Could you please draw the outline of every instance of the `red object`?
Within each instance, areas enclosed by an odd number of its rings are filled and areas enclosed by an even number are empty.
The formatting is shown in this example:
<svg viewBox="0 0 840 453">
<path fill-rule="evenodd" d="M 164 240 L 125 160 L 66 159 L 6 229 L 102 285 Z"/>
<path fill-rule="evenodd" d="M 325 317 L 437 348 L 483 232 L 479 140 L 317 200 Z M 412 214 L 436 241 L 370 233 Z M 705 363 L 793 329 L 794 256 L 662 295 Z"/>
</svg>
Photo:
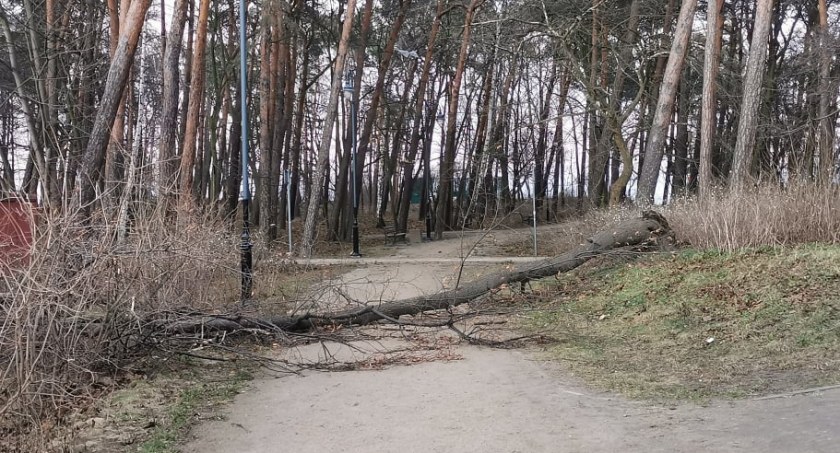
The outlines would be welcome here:
<svg viewBox="0 0 840 453">
<path fill-rule="evenodd" d="M 35 205 L 27 200 L 19 198 L 0 199 L 0 269 L 25 263 L 29 256 L 32 242 L 33 226 Z"/>
</svg>

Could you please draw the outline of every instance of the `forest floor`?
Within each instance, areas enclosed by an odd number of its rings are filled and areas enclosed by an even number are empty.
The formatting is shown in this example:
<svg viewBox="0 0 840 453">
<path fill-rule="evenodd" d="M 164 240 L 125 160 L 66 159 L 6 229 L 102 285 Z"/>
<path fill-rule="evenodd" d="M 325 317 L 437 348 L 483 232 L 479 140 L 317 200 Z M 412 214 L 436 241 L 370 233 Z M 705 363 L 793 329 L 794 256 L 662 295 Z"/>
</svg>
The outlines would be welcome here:
<svg viewBox="0 0 840 453">
<path fill-rule="evenodd" d="M 547 325 L 552 336 L 568 336 L 553 345 L 532 344 L 522 349 L 497 349 L 470 345 L 448 330 L 380 325 L 365 328 L 349 343 L 321 343 L 277 353 L 282 358 L 311 364 L 328 360 L 355 364 L 349 372 L 309 371 L 297 374 L 260 372 L 224 409 L 205 413 L 179 449 L 186 452 L 273 452 L 277 451 L 406 452 L 456 451 L 465 452 L 729 452 L 836 452 L 840 427 L 840 389 L 829 386 L 836 361 L 832 355 L 827 373 L 801 383 L 824 383 L 824 387 L 807 389 L 799 383 L 795 367 L 787 370 L 784 385 L 765 387 L 760 396 L 747 391 L 704 392 L 668 392 L 657 399 L 658 387 L 645 384 L 668 377 L 633 368 L 639 361 L 628 360 L 642 349 L 631 343 L 623 349 L 619 340 L 630 336 L 615 325 L 630 325 L 634 331 L 659 332 L 677 339 L 667 343 L 651 341 L 642 359 L 667 364 L 679 359 L 696 360 L 697 356 L 673 357 L 682 337 L 703 336 L 693 351 L 730 340 L 723 337 L 709 341 L 705 330 L 677 333 L 628 319 L 630 311 L 638 319 L 651 319 L 658 309 L 633 303 L 634 290 L 655 299 L 677 288 L 674 284 L 656 286 L 659 296 L 631 286 L 632 281 L 644 282 L 674 265 L 665 265 L 641 275 L 622 275 L 623 280 L 604 280 L 602 276 L 588 274 L 569 277 L 591 285 L 588 291 L 564 291 L 571 283 L 561 278 L 550 285 L 555 294 L 572 293 L 574 305 L 557 298 L 546 306 L 534 298 L 500 295 L 490 309 L 498 313 L 475 320 L 463 329 L 496 326 L 484 338 L 506 338 Z M 517 229 L 488 233 L 476 232 L 429 243 L 419 243 L 417 231 L 410 236 L 414 243 L 406 246 L 365 248 L 366 257 L 322 284 L 340 287 L 343 297 L 323 298 L 329 310 L 360 301 L 387 300 L 440 290 L 504 266 L 527 257 L 507 257 L 513 249 L 527 255 L 530 229 Z M 836 316 L 824 314 L 824 330 L 807 337 L 834 354 L 825 342 L 836 345 Z M 581 332 L 588 329 L 607 346 L 586 349 Z M 615 307 L 605 302 L 597 288 L 629 297 Z M 719 347 L 720 355 L 706 355 L 704 364 L 712 367 L 733 351 Z M 499 314 L 514 301 L 528 305 L 530 309 Z M 313 260 L 313 264 L 348 264 L 346 259 Z M 549 227 L 541 229 L 541 238 L 563 233 Z M 579 323 L 560 323 L 558 318 L 564 311 Z M 716 282 L 723 290 L 737 288 L 737 283 Z M 691 309 L 675 303 L 684 320 Z M 746 310 L 753 314 L 757 305 L 746 300 Z M 584 361 L 596 363 L 599 367 L 575 367 Z M 694 381 L 702 381 L 702 370 L 695 370 Z M 725 367 L 737 368 L 739 364 L 724 360 Z M 617 383 L 633 383 L 630 391 Z M 767 394 L 773 389 L 784 389 L 780 394 Z M 704 312 L 700 320 L 714 321 Z M 538 284 L 534 292 L 546 291 Z"/>
</svg>

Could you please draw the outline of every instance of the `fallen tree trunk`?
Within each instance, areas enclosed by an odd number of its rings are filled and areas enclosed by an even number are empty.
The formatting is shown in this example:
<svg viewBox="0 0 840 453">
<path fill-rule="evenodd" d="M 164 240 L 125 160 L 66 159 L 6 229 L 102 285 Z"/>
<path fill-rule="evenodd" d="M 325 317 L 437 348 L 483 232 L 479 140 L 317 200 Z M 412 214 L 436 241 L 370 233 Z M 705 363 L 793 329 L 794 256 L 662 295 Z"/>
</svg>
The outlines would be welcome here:
<svg viewBox="0 0 840 453">
<path fill-rule="evenodd" d="M 295 332 L 306 331 L 320 326 L 339 325 L 362 325 L 385 319 L 396 319 L 404 315 L 415 315 L 422 312 L 445 309 L 472 301 L 503 285 L 542 278 L 573 270 L 593 258 L 617 249 L 630 247 L 639 250 L 656 250 L 673 246 L 673 234 L 665 218 L 653 211 L 645 211 L 641 218 L 625 221 L 588 239 L 581 247 L 556 257 L 519 265 L 510 270 L 497 272 L 455 288 L 430 295 L 415 297 L 326 314 L 306 314 L 298 316 L 281 316 L 259 319 L 243 316 L 206 316 L 176 321 L 166 326 L 166 330 L 177 332 L 193 332 L 203 330 L 232 330 L 254 328 L 269 328 Z"/>
</svg>

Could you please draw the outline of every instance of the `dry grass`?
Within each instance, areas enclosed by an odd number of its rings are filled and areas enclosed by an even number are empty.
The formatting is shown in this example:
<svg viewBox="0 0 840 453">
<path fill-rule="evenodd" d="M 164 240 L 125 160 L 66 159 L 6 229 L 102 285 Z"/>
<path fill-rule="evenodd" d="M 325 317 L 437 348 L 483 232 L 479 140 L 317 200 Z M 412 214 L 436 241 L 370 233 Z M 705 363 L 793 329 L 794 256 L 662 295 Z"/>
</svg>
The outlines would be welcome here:
<svg viewBox="0 0 840 453">
<path fill-rule="evenodd" d="M 793 183 L 784 188 L 776 186 L 762 186 L 736 194 L 718 193 L 706 199 L 692 198 L 679 201 L 668 207 L 665 214 L 679 239 L 698 249 L 712 249 L 729 252 L 751 247 L 774 246 L 819 242 L 824 243 L 837 243 L 840 238 L 840 189 L 835 185 L 824 186 L 802 183 Z"/>
<path fill-rule="evenodd" d="M 112 377 L 141 358 L 152 355 L 165 356 L 196 345 L 202 338 L 170 338 L 160 330 L 160 321 L 196 312 L 225 313 L 238 307 L 240 274 L 239 263 L 239 235 L 225 222 L 199 219 L 173 228 L 172 222 L 152 214 L 148 219 L 135 219 L 131 233 L 123 244 L 118 244 L 111 224 L 86 227 L 71 218 L 55 218 L 45 214 L 37 228 L 29 263 L 0 271 L 0 364 L 0 438 L 10 439 L 21 434 L 33 439 L 47 437 L 53 426 L 78 407 L 90 404 L 113 383 Z M 262 252 L 255 263 L 255 295 L 263 299 L 266 310 L 276 312 L 292 305 L 306 279 L 299 278 L 298 270 L 279 254 Z"/>
<path fill-rule="evenodd" d="M 660 209 L 686 250 L 675 256 L 652 257 L 635 263 L 598 260 L 571 274 L 542 282 L 545 306 L 532 315 L 530 328 L 545 329 L 565 341 L 551 352 L 591 384 L 633 396 L 682 399 L 769 393 L 835 382 L 840 366 L 840 308 L 837 304 L 840 250 L 840 191 L 834 186 L 794 183 L 786 187 L 762 186 L 737 194 L 719 193 L 705 199 L 691 198 L 680 200 Z M 557 254 L 574 247 L 595 231 L 639 213 L 635 208 L 591 212 L 579 219 L 559 226 L 542 247 Z"/>
<path fill-rule="evenodd" d="M 814 243 L 840 243 L 840 189 L 836 186 L 818 186 L 811 183 L 792 183 L 784 188 L 766 185 L 736 194 L 721 191 L 705 199 L 694 197 L 679 199 L 664 207 L 656 207 L 668 220 L 680 243 L 699 250 L 713 250 L 729 252 L 758 247 Z M 642 209 L 634 206 L 623 206 L 618 208 L 591 210 L 557 224 L 539 225 L 538 247 L 542 255 L 556 255 L 578 246 L 593 234 L 611 225 L 639 215 Z M 504 248 L 510 254 L 532 249 L 531 239 L 523 236 L 521 240 L 512 242 Z"/>
<path fill-rule="evenodd" d="M 636 397 L 677 399 L 764 394 L 835 383 L 840 366 L 840 306 L 835 295 L 840 291 L 840 247 L 808 245 L 782 250 L 768 248 L 731 254 L 686 252 L 673 256 L 653 257 L 633 264 L 617 261 L 602 261 L 551 281 L 543 281 L 542 292 L 551 300 L 530 316 L 530 328 L 544 330 L 563 341 L 550 352 L 590 384 Z"/>
</svg>

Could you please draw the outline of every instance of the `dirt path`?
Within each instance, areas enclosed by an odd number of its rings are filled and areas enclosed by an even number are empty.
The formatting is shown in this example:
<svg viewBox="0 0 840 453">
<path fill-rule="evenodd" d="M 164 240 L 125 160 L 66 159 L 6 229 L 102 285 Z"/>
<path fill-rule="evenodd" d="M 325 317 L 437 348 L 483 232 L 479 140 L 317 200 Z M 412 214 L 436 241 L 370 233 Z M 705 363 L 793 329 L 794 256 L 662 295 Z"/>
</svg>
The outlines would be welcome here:
<svg viewBox="0 0 840 453">
<path fill-rule="evenodd" d="M 426 361 L 410 366 L 395 366 L 383 370 L 334 373 L 311 372 L 298 376 L 263 376 L 228 407 L 223 420 L 207 421 L 193 431 L 194 440 L 184 447 L 185 452 L 434 452 L 439 451 L 490 452 L 836 452 L 840 433 L 840 390 L 828 389 L 792 396 L 716 403 L 706 408 L 688 404 L 667 408 L 594 392 L 567 378 L 559 365 L 541 361 L 528 352 L 486 349 L 453 344 L 442 358 L 461 359 Z M 432 291 L 454 284 L 458 263 L 452 259 L 463 255 L 463 241 L 454 239 L 396 249 L 385 262 L 372 261 L 342 276 L 346 291 L 354 298 L 364 300 L 388 299 Z M 335 345 L 330 348 L 331 355 L 357 357 L 399 344 L 389 338 L 384 345 L 374 344 L 366 351 Z M 468 265 L 466 272 L 480 273 L 504 259 L 490 259 Z M 304 359 L 315 360 L 325 352 L 319 345 L 295 351 Z"/>
</svg>

